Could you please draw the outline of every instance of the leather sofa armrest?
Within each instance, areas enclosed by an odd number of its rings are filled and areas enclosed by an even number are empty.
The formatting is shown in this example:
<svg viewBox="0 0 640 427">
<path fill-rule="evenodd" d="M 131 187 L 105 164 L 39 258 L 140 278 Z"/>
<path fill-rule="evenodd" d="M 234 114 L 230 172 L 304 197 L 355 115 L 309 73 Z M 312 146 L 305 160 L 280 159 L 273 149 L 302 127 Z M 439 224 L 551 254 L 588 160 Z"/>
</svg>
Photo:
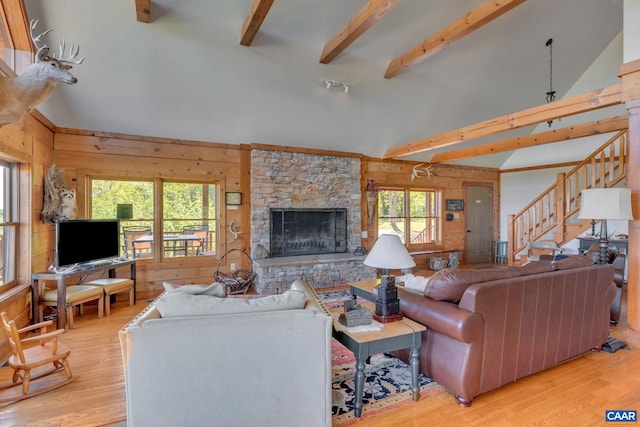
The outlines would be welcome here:
<svg viewBox="0 0 640 427">
<path fill-rule="evenodd" d="M 417 322 L 422 324 L 428 328 L 459 341 L 469 343 L 476 341 L 482 337 L 484 325 L 482 317 L 478 314 L 460 308 L 454 303 L 433 300 L 420 294 L 402 289 L 399 289 L 399 295 L 401 311 L 407 317 Z"/>
<path fill-rule="evenodd" d="M 626 261 L 626 255 L 620 252 L 615 258 L 613 262 L 614 270 L 614 281 L 618 287 L 623 287 L 624 283 L 624 273 Z"/>
</svg>

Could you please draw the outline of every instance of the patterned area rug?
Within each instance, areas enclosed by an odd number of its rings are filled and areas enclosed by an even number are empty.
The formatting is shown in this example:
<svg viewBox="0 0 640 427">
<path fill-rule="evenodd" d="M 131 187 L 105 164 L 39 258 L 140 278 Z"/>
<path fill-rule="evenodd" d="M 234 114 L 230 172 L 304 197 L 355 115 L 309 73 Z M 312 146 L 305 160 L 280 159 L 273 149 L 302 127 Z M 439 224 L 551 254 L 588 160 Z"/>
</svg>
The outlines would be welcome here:
<svg viewBox="0 0 640 427">
<path fill-rule="evenodd" d="M 355 369 L 355 358 L 352 352 L 334 339 L 332 345 L 332 403 L 333 425 L 349 425 L 389 410 L 412 403 L 411 390 L 411 374 L 410 367 L 401 360 L 389 355 L 379 354 L 372 356 L 369 364 L 365 365 L 365 380 L 363 398 L 363 410 L 360 418 L 356 418 L 353 411 L 354 407 L 355 385 L 354 379 Z M 348 289 L 338 289 L 317 292 L 325 307 L 332 308 L 341 306 L 343 301 L 352 298 Z M 419 374 L 420 399 L 444 389 L 441 386 L 425 375 Z"/>
<path fill-rule="evenodd" d="M 382 354 L 378 354 L 371 357 L 370 364 L 365 365 L 365 378 L 363 398 L 363 410 L 360 418 L 356 418 L 354 414 L 355 392 L 355 361 L 343 364 L 334 364 L 332 371 L 332 405 L 333 425 L 348 425 L 392 409 L 413 403 L 411 393 L 411 374 L 409 366 L 397 358 Z M 429 395 L 444 390 L 441 386 L 425 375 L 419 374 L 420 399 L 424 398 Z"/>
<path fill-rule="evenodd" d="M 351 294 L 349 288 L 341 288 L 335 289 L 321 290 L 317 291 L 320 301 L 329 309 L 342 306 L 343 301 L 346 300 L 351 299 Z"/>
</svg>

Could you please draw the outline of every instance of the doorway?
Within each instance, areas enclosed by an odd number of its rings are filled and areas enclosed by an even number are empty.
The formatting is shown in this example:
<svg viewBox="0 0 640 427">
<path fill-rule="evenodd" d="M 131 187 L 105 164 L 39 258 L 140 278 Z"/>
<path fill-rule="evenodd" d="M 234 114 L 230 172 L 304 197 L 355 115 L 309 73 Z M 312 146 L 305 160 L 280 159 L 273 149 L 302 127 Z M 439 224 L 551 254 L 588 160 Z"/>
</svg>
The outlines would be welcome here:
<svg viewBox="0 0 640 427">
<path fill-rule="evenodd" d="M 490 187 L 477 185 L 467 185 L 465 189 L 465 221 L 466 225 L 465 246 L 466 262 L 470 264 L 491 262 L 491 196 L 492 190 Z"/>
</svg>

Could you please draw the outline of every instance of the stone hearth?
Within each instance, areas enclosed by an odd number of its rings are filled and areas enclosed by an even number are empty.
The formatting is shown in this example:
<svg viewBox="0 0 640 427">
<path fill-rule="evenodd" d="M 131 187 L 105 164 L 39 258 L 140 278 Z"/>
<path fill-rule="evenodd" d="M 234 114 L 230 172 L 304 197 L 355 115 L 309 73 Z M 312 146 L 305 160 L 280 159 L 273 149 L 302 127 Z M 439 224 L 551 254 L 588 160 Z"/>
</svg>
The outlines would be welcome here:
<svg viewBox="0 0 640 427">
<path fill-rule="evenodd" d="M 376 277 L 376 269 L 363 264 L 364 256 L 359 256 L 348 254 L 325 254 L 321 255 L 311 255 L 287 257 L 269 258 L 254 261 L 254 269 L 257 273 L 256 282 L 256 291 L 263 294 L 282 292 L 287 289 L 292 282 L 301 278 L 306 280 L 315 288 L 322 288 L 331 287 L 349 282 L 370 279 Z"/>
</svg>

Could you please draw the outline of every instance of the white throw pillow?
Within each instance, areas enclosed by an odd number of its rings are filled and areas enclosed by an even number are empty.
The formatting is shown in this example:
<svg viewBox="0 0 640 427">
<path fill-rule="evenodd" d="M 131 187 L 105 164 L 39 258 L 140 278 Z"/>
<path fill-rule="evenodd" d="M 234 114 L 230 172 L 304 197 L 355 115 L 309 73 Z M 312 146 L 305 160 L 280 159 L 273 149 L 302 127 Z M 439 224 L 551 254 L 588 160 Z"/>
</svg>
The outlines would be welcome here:
<svg viewBox="0 0 640 427">
<path fill-rule="evenodd" d="M 306 295 L 303 291 L 291 290 L 282 294 L 250 299 L 244 298 L 218 298 L 207 295 L 195 295 L 183 292 L 168 292 L 159 297 L 156 303 L 156 307 L 163 318 L 168 317 L 200 316 L 205 315 L 230 314 L 298 309 L 303 309 L 306 301 Z"/>
<path fill-rule="evenodd" d="M 213 282 L 210 286 L 196 285 L 185 285 L 177 286 L 167 282 L 163 282 L 163 286 L 166 292 L 180 292 L 193 295 L 206 295 L 218 297 L 222 298 L 226 297 L 226 293 L 225 288 L 223 284 L 218 282 Z"/>
<path fill-rule="evenodd" d="M 419 292 L 423 294 L 428 282 L 428 278 L 420 276 L 416 276 L 412 274 L 406 274 L 404 277 L 404 282 L 405 288 Z"/>
</svg>

